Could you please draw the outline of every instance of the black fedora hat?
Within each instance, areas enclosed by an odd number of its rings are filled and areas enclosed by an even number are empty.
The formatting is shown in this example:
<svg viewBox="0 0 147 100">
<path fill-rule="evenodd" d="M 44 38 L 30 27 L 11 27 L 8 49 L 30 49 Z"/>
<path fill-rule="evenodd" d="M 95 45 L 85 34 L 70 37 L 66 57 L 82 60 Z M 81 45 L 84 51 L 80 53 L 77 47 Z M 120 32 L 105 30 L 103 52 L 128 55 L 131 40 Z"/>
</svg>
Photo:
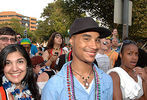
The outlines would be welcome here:
<svg viewBox="0 0 147 100">
<path fill-rule="evenodd" d="M 75 20 L 72 24 L 70 28 L 70 32 L 68 33 L 70 33 L 70 37 L 76 34 L 78 34 L 90 31 L 95 31 L 99 33 L 100 34 L 100 38 L 103 38 L 108 36 L 111 35 L 111 31 L 110 30 L 103 27 L 99 27 L 97 22 L 92 19 L 94 18 L 88 17 L 82 17 L 84 18 L 79 18 L 75 19 Z"/>
</svg>

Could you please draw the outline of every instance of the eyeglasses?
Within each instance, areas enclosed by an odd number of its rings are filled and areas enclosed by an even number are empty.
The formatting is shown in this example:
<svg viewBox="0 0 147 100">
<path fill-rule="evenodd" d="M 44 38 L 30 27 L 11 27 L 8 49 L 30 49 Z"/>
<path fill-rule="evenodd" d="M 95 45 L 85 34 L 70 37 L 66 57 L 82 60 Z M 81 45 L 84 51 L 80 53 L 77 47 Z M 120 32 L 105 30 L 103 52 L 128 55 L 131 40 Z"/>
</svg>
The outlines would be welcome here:
<svg viewBox="0 0 147 100">
<path fill-rule="evenodd" d="M 32 47 L 23 47 L 28 50 Z"/>
<path fill-rule="evenodd" d="M 14 43 L 15 42 L 15 38 L 10 38 L 10 39 L 7 37 L 1 37 L 0 40 L 2 40 L 4 42 L 8 42 L 10 40 L 11 43 Z"/>
<path fill-rule="evenodd" d="M 105 41 L 104 43 L 103 41 L 103 45 L 107 45 L 109 43 Z"/>
<path fill-rule="evenodd" d="M 125 40 L 124 39 L 123 44 L 135 44 L 137 43 L 131 40 Z"/>
<path fill-rule="evenodd" d="M 17 39 L 20 39 L 22 37 L 17 37 Z"/>
</svg>

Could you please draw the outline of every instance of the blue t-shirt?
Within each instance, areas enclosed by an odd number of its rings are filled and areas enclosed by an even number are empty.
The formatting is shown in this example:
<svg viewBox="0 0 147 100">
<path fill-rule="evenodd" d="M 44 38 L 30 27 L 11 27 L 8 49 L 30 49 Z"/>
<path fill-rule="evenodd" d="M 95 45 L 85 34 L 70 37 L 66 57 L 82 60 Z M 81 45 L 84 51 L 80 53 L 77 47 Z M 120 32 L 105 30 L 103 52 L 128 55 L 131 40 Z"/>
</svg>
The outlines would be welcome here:
<svg viewBox="0 0 147 100">
<path fill-rule="evenodd" d="M 35 55 L 38 51 L 37 47 L 35 45 L 31 44 L 31 54 Z"/>
<path fill-rule="evenodd" d="M 67 63 L 63 65 L 62 69 L 54 76 L 48 81 L 43 89 L 42 93 L 41 100 L 69 100 L 68 94 L 67 81 L 67 65 L 71 63 L 72 62 L 67 62 Z M 112 100 L 113 96 L 113 82 L 110 76 L 102 71 L 103 70 L 98 69 L 96 65 L 94 65 L 94 66 L 98 72 L 99 73 L 100 85 L 100 96 L 101 100 Z M 76 100 L 95 100 L 95 80 L 92 84 L 92 85 L 91 89 L 89 93 L 85 90 L 76 78 L 75 76 L 74 78 L 74 88 Z"/>
</svg>

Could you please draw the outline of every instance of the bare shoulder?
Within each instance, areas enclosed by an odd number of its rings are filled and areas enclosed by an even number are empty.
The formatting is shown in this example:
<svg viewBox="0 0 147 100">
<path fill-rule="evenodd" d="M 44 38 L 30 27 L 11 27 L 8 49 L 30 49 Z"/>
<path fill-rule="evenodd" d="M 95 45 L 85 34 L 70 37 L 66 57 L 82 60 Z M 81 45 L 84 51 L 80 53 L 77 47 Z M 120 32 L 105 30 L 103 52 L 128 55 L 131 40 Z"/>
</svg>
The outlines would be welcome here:
<svg viewBox="0 0 147 100">
<path fill-rule="evenodd" d="M 112 72 L 108 74 L 112 77 L 112 80 L 116 82 L 116 81 L 119 82 L 120 82 L 120 78 L 118 74 L 116 72 Z"/>
<path fill-rule="evenodd" d="M 113 83 L 113 100 L 122 100 L 122 94 L 120 86 L 120 79 L 119 75 L 115 72 L 112 72 L 108 74 L 112 77 Z"/>
<path fill-rule="evenodd" d="M 43 82 L 48 81 L 49 77 L 47 73 L 43 72 L 44 73 L 41 73 L 38 77 L 37 81 L 39 82 Z"/>
</svg>

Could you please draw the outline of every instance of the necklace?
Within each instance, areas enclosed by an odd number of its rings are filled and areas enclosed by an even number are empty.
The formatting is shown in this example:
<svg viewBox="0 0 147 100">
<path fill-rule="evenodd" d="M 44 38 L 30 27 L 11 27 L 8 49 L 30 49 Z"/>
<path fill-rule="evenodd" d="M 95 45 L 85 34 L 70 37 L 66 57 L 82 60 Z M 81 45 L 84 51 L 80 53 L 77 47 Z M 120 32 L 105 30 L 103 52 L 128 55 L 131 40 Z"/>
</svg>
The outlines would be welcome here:
<svg viewBox="0 0 147 100">
<path fill-rule="evenodd" d="M 52 49 L 58 50 L 61 48 L 54 48 Z"/>
<path fill-rule="evenodd" d="M 88 78 L 86 78 L 74 70 L 72 68 L 73 73 L 74 72 L 81 77 L 84 81 L 83 80 L 84 86 L 87 90 L 89 88 L 89 84 L 88 79 L 89 79 L 92 72 L 92 69 L 90 72 L 88 76 L 86 77 Z"/>
<path fill-rule="evenodd" d="M 76 98 L 74 88 L 74 82 L 73 75 L 71 67 L 70 63 L 71 64 L 70 62 L 67 66 L 67 84 L 68 94 L 69 100 L 76 100 Z M 93 68 L 95 83 L 95 100 L 100 100 L 100 82 L 98 72 L 94 66 Z"/>
<path fill-rule="evenodd" d="M 72 55 L 72 51 L 71 51 L 66 54 L 65 55 L 65 63 L 71 60 L 71 55 L 72 57 L 71 53 Z"/>
<path fill-rule="evenodd" d="M 2 78 L 3 83 L 2 81 L 3 88 L 4 88 L 6 92 L 10 92 L 11 94 L 14 98 L 14 100 L 29 100 L 33 99 L 32 96 L 32 95 L 29 89 L 28 90 L 28 86 L 23 86 L 22 85 L 23 89 L 21 92 L 20 89 L 16 88 L 16 85 L 11 83 L 4 75 Z"/>
</svg>

